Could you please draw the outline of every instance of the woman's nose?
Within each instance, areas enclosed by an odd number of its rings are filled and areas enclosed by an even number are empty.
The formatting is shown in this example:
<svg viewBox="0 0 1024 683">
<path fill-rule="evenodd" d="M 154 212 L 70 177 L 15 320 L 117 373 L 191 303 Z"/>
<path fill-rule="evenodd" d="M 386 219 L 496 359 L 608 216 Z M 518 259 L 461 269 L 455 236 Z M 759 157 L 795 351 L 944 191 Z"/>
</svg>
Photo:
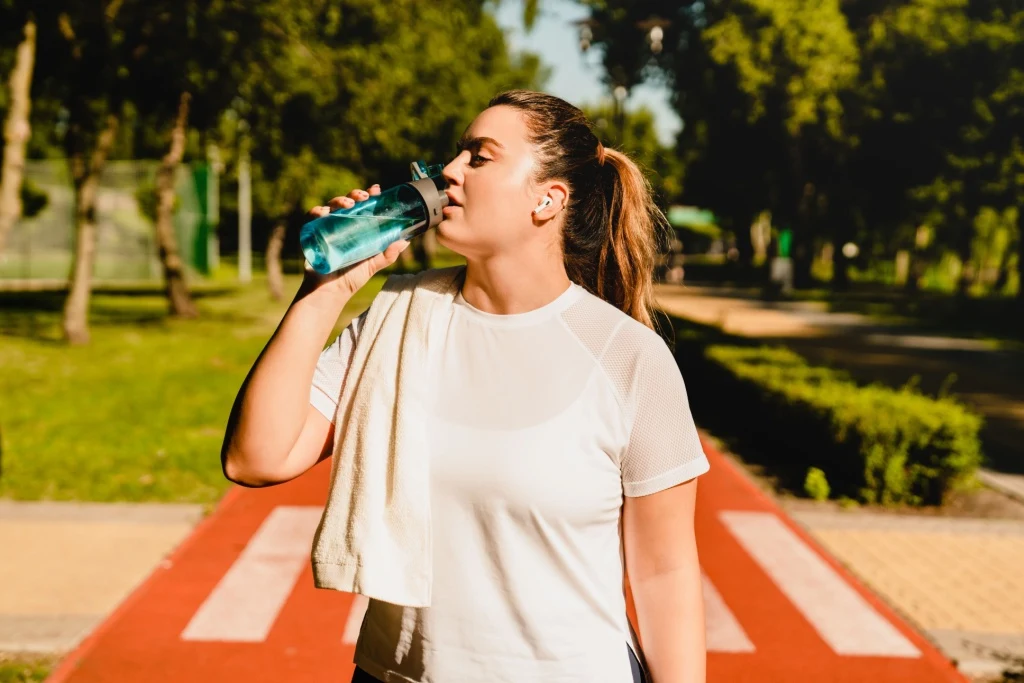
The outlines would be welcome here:
<svg viewBox="0 0 1024 683">
<path fill-rule="evenodd" d="M 463 164 L 465 163 L 463 159 L 465 152 L 461 152 L 448 164 L 442 169 L 442 176 L 449 185 L 460 185 L 463 177 Z"/>
</svg>

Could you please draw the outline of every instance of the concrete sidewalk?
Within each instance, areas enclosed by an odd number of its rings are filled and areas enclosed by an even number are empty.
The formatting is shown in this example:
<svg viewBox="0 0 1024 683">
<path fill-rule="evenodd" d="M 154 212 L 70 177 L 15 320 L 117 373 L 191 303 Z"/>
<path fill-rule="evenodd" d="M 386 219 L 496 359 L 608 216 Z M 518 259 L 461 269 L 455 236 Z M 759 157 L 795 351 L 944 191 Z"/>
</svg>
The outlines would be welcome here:
<svg viewBox="0 0 1024 683">
<path fill-rule="evenodd" d="M 188 535 L 202 516 L 202 505 L 64 503 L 0 501 L 0 548 L 4 548 L 0 566 L 0 653 L 63 653 L 71 650 L 104 618 Z"/>
<path fill-rule="evenodd" d="M 1008 665 L 999 658 L 1001 654 L 1024 658 L 1024 548 L 1024 520 L 974 519 L 930 517 L 859 511 L 823 511 L 787 509 L 790 516 L 803 526 L 835 557 L 933 641 L 966 674 L 976 676 L 1000 674 Z"/>
</svg>

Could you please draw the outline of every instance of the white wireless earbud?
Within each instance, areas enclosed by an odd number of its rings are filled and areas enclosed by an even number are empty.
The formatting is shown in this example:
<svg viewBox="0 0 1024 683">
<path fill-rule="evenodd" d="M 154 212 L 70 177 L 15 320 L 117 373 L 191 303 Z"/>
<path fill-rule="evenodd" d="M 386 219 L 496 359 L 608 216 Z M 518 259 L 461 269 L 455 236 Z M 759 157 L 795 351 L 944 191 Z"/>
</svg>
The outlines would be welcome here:
<svg viewBox="0 0 1024 683">
<path fill-rule="evenodd" d="M 552 204 L 552 199 L 549 197 L 545 197 L 539 205 L 533 210 L 533 214 L 537 214 L 539 213 Z"/>
</svg>

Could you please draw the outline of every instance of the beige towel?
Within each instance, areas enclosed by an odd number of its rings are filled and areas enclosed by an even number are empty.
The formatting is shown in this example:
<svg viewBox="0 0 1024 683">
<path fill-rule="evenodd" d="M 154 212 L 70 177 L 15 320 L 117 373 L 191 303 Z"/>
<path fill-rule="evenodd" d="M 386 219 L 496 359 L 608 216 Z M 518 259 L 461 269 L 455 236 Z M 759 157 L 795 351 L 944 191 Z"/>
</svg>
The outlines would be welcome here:
<svg viewBox="0 0 1024 683">
<path fill-rule="evenodd" d="M 316 587 L 357 593 L 394 604 L 416 607 L 430 606 L 432 577 L 432 547 L 428 458 L 422 397 L 427 381 L 427 352 L 432 338 L 444 333 L 453 311 L 453 301 L 462 284 L 465 268 L 463 266 L 390 277 L 371 305 L 359 335 L 335 420 L 335 443 L 328 499 L 314 539 L 312 559 Z"/>
</svg>

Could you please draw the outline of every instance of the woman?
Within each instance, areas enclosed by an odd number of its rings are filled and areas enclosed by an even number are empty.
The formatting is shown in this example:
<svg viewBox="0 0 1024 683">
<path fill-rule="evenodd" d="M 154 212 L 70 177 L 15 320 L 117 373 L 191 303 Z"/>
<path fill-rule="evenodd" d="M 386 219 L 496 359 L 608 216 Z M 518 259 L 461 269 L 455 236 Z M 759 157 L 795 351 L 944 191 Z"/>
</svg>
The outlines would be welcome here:
<svg viewBox="0 0 1024 683">
<path fill-rule="evenodd" d="M 653 262 L 664 221 L 639 170 L 624 154 L 602 147 L 582 112 L 559 98 L 535 92 L 513 91 L 497 96 L 467 129 L 454 160 L 444 168 L 450 201 L 436 234 L 439 243 L 464 256 L 467 264 L 441 348 L 431 349 L 430 494 L 433 525 L 433 596 L 430 608 L 410 608 L 371 599 L 357 643 L 355 681 L 471 682 L 546 681 L 693 683 L 705 680 L 704 616 L 694 528 L 696 477 L 709 469 L 690 414 L 683 382 L 670 350 L 654 329 L 651 315 Z M 381 254 L 324 279 L 308 271 L 299 293 L 238 394 L 225 442 L 222 462 L 228 479 L 249 486 L 271 485 L 294 478 L 334 452 L 333 418 L 364 317 L 358 318 L 321 354 L 345 302 L 377 271 L 393 263 L 407 244 L 399 241 Z M 311 210 L 316 217 L 380 192 L 376 185 Z M 626 574 L 634 597 L 643 652 L 628 623 L 623 587 Z"/>
</svg>

